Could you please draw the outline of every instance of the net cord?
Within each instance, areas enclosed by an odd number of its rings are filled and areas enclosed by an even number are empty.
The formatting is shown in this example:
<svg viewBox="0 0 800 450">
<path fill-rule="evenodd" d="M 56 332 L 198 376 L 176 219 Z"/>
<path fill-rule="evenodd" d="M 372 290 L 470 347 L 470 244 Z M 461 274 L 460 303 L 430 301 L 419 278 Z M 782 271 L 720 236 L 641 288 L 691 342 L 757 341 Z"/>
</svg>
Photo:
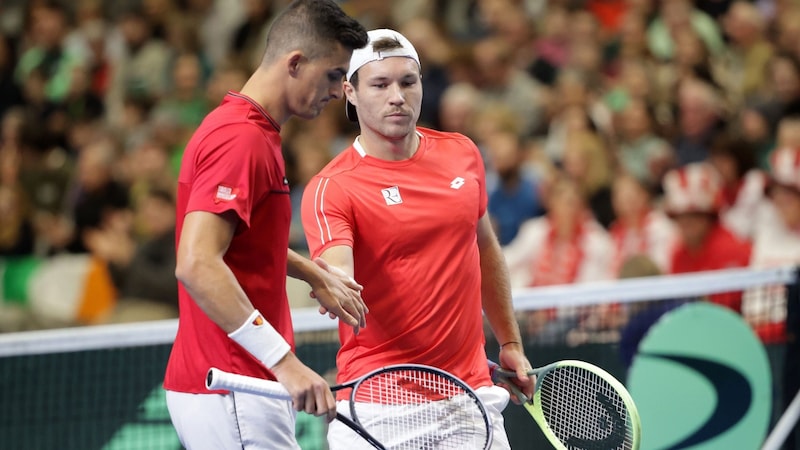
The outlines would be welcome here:
<svg viewBox="0 0 800 450">
<path fill-rule="evenodd" d="M 780 267 L 768 269 L 730 269 L 708 272 L 595 282 L 547 287 L 516 289 L 512 292 L 515 311 L 538 310 L 555 306 L 568 307 L 613 303 L 625 303 L 660 299 L 698 296 L 716 293 L 737 291 L 758 286 L 795 283 L 797 279 L 796 267 Z M 104 325 L 0 334 L 0 357 L 39 354 L 63 353 L 78 351 L 167 344 L 173 342 L 177 329 L 177 320 L 171 319 L 129 324 Z M 337 328 L 338 322 L 318 313 L 317 307 L 292 309 L 292 317 L 295 333 L 332 330 Z"/>
</svg>

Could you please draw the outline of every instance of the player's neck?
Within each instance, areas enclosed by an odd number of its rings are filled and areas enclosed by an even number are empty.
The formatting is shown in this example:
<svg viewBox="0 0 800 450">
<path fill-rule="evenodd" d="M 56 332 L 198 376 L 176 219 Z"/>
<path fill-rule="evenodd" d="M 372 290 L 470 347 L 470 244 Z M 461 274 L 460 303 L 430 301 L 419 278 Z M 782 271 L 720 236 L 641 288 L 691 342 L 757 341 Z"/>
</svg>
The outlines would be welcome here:
<svg viewBox="0 0 800 450">
<path fill-rule="evenodd" d="M 400 139 L 391 139 L 369 132 L 362 132 L 358 139 L 365 153 L 370 156 L 380 159 L 392 161 L 401 161 L 411 158 L 417 151 L 420 145 L 420 137 L 416 130 Z"/>
<path fill-rule="evenodd" d="M 259 68 L 251 76 L 239 92 L 250 98 L 260 105 L 278 124 L 282 125 L 289 119 L 290 114 L 286 105 L 284 91 L 280 87 L 284 85 L 281 80 L 270 72 Z"/>
</svg>

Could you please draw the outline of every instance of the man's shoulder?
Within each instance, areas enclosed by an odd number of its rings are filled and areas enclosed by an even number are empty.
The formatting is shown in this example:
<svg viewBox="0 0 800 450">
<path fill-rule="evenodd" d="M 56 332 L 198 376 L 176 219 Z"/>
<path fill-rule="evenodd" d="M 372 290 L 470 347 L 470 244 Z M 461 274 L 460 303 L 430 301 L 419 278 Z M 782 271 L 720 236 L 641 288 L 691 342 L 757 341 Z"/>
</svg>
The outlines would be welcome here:
<svg viewBox="0 0 800 450">
<path fill-rule="evenodd" d="M 351 146 L 338 154 L 318 172 L 317 177 L 326 178 L 337 178 L 353 171 L 359 164 L 361 158 L 352 146 Z"/>
<path fill-rule="evenodd" d="M 464 153 L 468 154 L 479 153 L 476 144 L 468 137 L 460 133 L 440 131 L 422 127 L 418 127 L 417 130 L 428 142 L 428 146 L 436 149 L 437 152 L 447 152 L 448 154 L 457 153 Z"/>
</svg>

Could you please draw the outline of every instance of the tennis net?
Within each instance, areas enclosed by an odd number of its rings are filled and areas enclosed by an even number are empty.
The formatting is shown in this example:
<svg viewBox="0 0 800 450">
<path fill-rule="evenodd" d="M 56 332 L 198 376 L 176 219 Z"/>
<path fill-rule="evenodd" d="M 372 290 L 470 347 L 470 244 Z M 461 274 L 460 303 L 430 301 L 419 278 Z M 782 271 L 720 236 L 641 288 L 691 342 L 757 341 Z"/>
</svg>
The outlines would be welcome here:
<svg viewBox="0 0 800 450">
<path fill-rule="evenodd" d="M 177 449 L 181 446 L 169 421 L 161 383 L 177 321 L 171 320 L 141 323 L 0 334 L 0 448 L 39 449 Z M 576 285 L 523 289 L 514 292 L 514 303 L 529 355 L 536 366 L 562 359 L 578 359 L 599 365 L 624 382 L 636 346 L 625 342 L 625 329 L 643 311 L 665 310 L 690 302 L 706 300 L 738 308 L 761 337 L 769 356 L 774 385 L 780 389 L 784 367 L 786 304 L 797 305 L 797 269 L 789 267 L 765 270 L 737 269 L 697 274 L 649 277 Z M 332 375 L 335 370 L 335 353 L 338 346 L 334 322 L 318 314 L 315 308 L 293 310 L 298 355 L 318 373 Z M 505 410 L 506 424 L 512 448 L 549 448 L 530 433 L 532 426 L 523 409 L 510 406 Z M 298 437 L 303 450 L 325 450 L 325 425 L 318 419 L 301 414 L 298 419 Z M 781 393 L 777 392 L 772 424 L 778 420 L 784 408 Z M 490 358 L 497 358 L 497 344 L 487 332 L 487 353 Z"/>
</svg>

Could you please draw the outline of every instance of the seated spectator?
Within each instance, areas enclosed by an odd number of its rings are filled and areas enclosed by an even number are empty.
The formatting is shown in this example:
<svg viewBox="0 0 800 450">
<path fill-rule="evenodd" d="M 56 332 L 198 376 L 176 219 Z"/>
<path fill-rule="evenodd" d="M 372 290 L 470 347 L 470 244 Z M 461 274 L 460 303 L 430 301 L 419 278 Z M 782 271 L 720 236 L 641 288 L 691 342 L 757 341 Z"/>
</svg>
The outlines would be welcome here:
<svg viewBox="0 0 800 450">
<path fill-rule="evenodd" d="M 676 45 L 674 41 L 675 37 L 680 36 L 686 30 L 692 30 L 699 35 L 712 54 L 719 54 L 724 47 L 724 43 L 720 29 L 714 19 L 694 6 L 690 0 L 671 0 L 660 2 L 660 13 L 650 24 L 647 31 L 649 47 L 654 56 L 663 60 L 669 60 L 674 56 Z"/>
<path fill-rule="evenodd" d="M 578 184 L 593 216 L 604 228 L 608 228 L 614 219 L 614 213 L 611 202 L 611 194 L 612 166 L 608 151 L 598 134 L 590 132 L 581 132 L 568 135 L 565 142 L 563 163 L 563 171 Z"/>
<path fill-rule="evenodd" d="M 788 266 L 800 264 L 800 147 L 784 147 L 774 151 L 768 189 L 773 210 L 771 214 L 764 214 L 756 223 L 753 240 L 753 248 L 750 265 L 756 268 L 762 268 Z M 745 317 L 753 326 L 763 341 L 767 343 L 781 342 L 785 341 L 786 297 L 782 288 L 766 288 L 746 293 L 743 308 Z"/>
<path fill-rule="evenodd" d="M 609 230 L 614 244 L 612 270 L 615 275 L 620 276 L 623 263 L 638 255 L 644 255 L 653 263 L 659 272 L 664 273 L 669 269 L 670 259 L 678 240 L 678 231 L 674 223 L 660 210 L 654 207 L 651 185 L 646 184 L 630 174 L 622 173 L 616 176 L 612 188 L 612 200 L 616 218 Z"/>
<path fill-rule="evenodd" d="M 740 239 L 721 222 L 719 214 L 723 205 L 722 192 L 722 183 L 716 171 L 707 163 L 696 163 L 668 172 L 663 181 L 665 210 L 676 221 L 680 234 L 680 241 L 671 259 L 669 273 L 682 273 L 706 271 L 748 266 L 751 250 L 750 244 Z M 710 301 L 729 307 L 737 312 L 741 312 L 741 295 L 737 293 L 712 295 Z"/>
<path fill-rule="evenodd" d="M 117 155 L 113 144 L 109 140 L 101 139 L 80 150 L 75 176 L 74 185 L 70 194 L 70 204 L 66 212 L 67 216 L 73 218 L 74 228 L 71 234 L 72 238 L 64 249 L 72 253 L 84 253 L 88 252 L 85 239 L 85 233 L 106 227 L 110 221 L 116 220 L 118 213 L 124 213 L 129 205 L 129 198 L 128 187 L 122 184 L 115 179 L 113 167 Z"/>
<path fill-rule="evenodd" d="M 480 92 L 472 85 L 466 82 L 452 83 L 445 89 L 440 100 L 438 114 L 438 121 L 443 131 L 457 132 L 475 138 L 470 134 L 471 126 L 471 121 L 477 110 L 480 100 Z"/>
<path fill-rule="evenodd" d="M 174 275 L 175 261 L 175 231 L 174 200 L 170 192 L 154 189 L 149 191 L 139 204 L 134 220 L 139 224 L 140 236 L 134 236 L 131 222 L 118 220 L 86 232 L 85 242 L 92 255 L 106 262 L 118 293 L 115 309 L 108 321 L 116 322 L 177 317 L 177 282 Z"/>
<path fill-rule="evenodd" d="M 67 11 L 64 6 L 57 2 L 50 0 L 39 2 L 31 7 L 28 24 L 31 44 L 21 55 L 15 70 L 16 79 L 21 84 L 26 81 L 31 74 L 35 72 L 42 76 L 44 84 L 44 93 L 47 100 L 59 104 L 66 96 L 70 86 L 73 68 L 79 61 L 78 56 L 65 47 L 65 38 L 68 30 Z"/>
<path fill-rule="evenodd" d="M 504 255 L 509 268 L 512 287 L 547 286 L 610 279 L 614 275 L 610 272 L 612 244 L 609 235 L 590 213 L 580 187 L 573 179 L 562 174 L 547 188 L 546 201 L 547 214 L 542 217 L 531 219 L 523 223 L 516 238 L 504 248 Z M 590 309 L 551 309 L 528 312 L 523 319 L 527 333 L 537 344 L 561 342 Z"/>
<path fill-rule="evenodd" d="M 590 213 L 580 187 L 574 180 L 562 174 L 558 176 L 547 189 L 545 205 L 547 212 L 544 216 L 527 220 L 522 224 L 516 237 L 503 249 L 511 275 L 512 287 L 544 286 L 610 279 L 614 275 L 610 272 L 612 243 L 608 234 Z"/>
<path fill-rule="evenodd" d="M 506 245 L 514 239 L 521 224 L 528 219 L 542 215 L 543 211 L 538 187 L 539 183 L 538 177 L 525 163 L 526 154 L 523 142 L 514 134 L 510 132 L 499 132 L 489 137 L 484 146 L 484 150 L 487 154 L 491 173 L 496 180 L 489 189 L 488 210 L 501 245 Z"/>
<path fill-rule="evenodd" d="M 675 162 L 674 152 L 669 143 L 662 138 L 656 133 L 653 113 L 643 100 L 631 99 L 616 116 L 616 127 L 618 131 L 618 143 L 616 155 L 616 161 L 621 169 L 639 179 L 653 185 L 658 185 L 666 172 Z"/>
<path fill-rule="evenodd" d="M 708 157 L 710 147 L 715 137 L 724 127 L 724 118 L 722 100 L 718 92 L 708 83 L 695 79 L 687 79 L 680 83 L 678 90 L 678 131 L 673 143 L 678 166 L 683 166 L 687 164 L 705 161 Z"/>
<path fill-rule="evenodd" d="M 723 224 L 740 238 L 749 241 L 753 235 L 754 218 L 761 216 L 766 203 L 764 192 L 767 181 L 766 174 L 756 167 L 756 156 L 753 148 L 747 143 L 741 140 L 730 137 L 724 134 L 719 136 L 711 146 L 709 161 L 720 175 L 722 186 L 723 205 L 720 213 L 720 217 Z"/>
</svg>

